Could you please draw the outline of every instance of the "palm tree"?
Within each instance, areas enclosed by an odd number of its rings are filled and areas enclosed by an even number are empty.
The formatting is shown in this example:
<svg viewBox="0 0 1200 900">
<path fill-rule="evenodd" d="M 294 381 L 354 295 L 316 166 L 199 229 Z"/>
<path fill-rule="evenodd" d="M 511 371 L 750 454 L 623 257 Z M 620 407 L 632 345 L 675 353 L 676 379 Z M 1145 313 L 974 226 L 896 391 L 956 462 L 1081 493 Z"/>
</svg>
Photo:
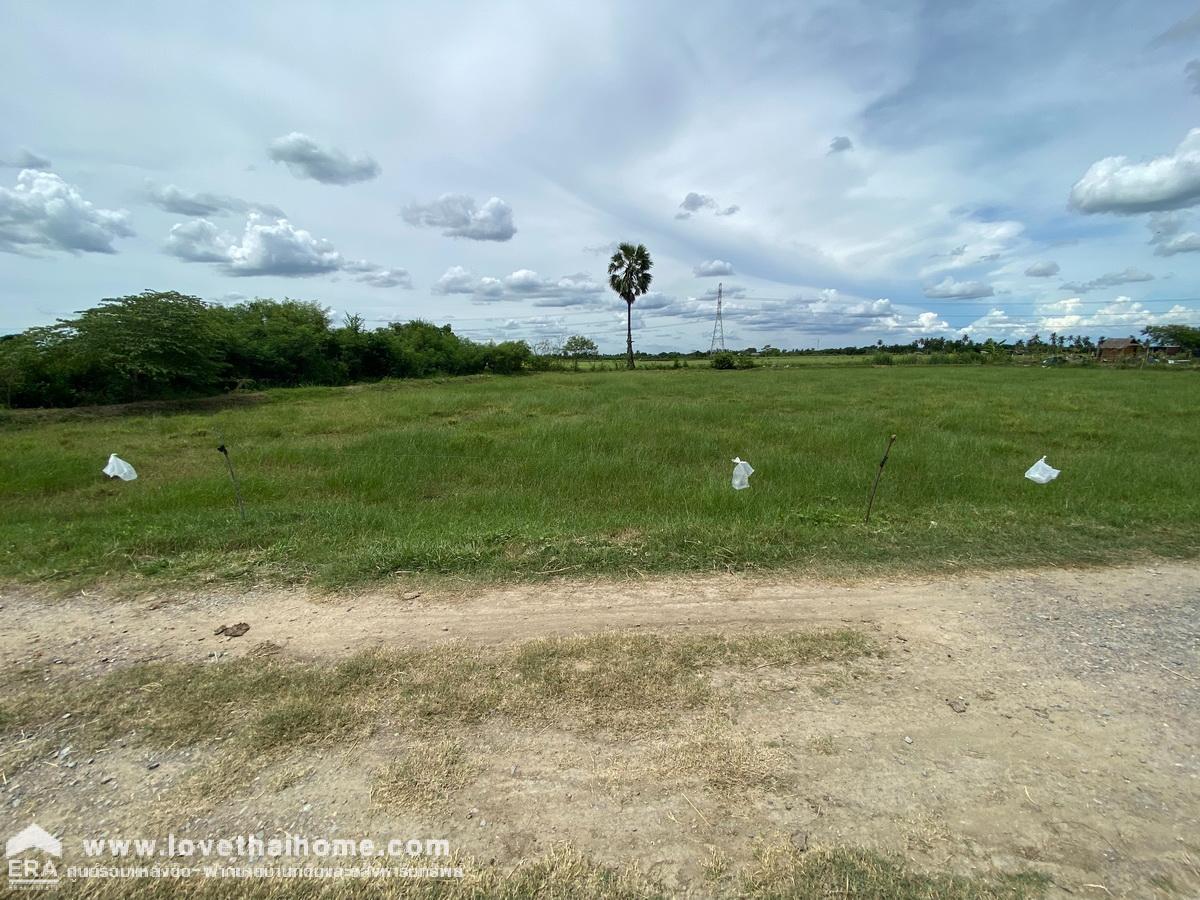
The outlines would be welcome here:
<svg viewBox="0 0 1200 900">
<path fill-rule="evenodd" d="M 611 259 L 608 267 L 609 285 L 627 304 L 627 369 L 635 368 L 633 351 L 631 322 L 632 306 L 636 299 L 647 292 L 652 280 L 651 270 L 653 263 L 645 246 L 640 244 L 621 243 Z"/>
</svg>

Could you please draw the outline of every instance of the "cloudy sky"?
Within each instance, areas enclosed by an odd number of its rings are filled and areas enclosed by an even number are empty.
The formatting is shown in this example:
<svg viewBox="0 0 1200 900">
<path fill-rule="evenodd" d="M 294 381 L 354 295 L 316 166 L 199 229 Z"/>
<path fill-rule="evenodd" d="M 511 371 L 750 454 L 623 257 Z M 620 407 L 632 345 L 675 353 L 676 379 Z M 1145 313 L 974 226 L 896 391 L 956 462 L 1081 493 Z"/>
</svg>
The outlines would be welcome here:
<svg viewBox="0 0 1200 900">
<path fill-rule="evenodd" d="M 270 4 L 4 3 L 0 47 L 9 86 L 0 100 L 0 334 L 52 321 L 106 297 L 169 288 L 226 304 L 254 296 L 310 299 L 376 323 L 423 317 L 475 338 L 593 336 L 608 350 L 622 344 L 624 305 L 603 285 L 606 258 L 617 241 L 644 242 L 656 261 L 654 291 L 635 305 L 639 349 L 708 348 L 717 283 L 724 284 L 727 338 L 733 346 L 827 346 L 962 332 L 1013 338 L 1039 332 L 1127 335 L 1154 321 L 1200 322 L 1200 6 L 1183 2 L 1056 2 L 608 3 Z"/>
</svg>

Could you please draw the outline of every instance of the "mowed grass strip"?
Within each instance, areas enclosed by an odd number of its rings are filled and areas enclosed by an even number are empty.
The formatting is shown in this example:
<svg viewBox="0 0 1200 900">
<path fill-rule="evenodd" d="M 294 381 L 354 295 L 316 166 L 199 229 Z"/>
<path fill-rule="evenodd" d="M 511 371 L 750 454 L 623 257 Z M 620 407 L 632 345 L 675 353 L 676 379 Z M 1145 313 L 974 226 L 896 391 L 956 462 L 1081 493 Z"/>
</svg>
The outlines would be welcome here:
<svg viewBox="0 0 1200 900">
<path fill-rule="evenodd" d="M 1199 382 L 1194 372 L 998 367 L 814 367 L 787 369 L 551 373 L 523 378 L 475 378 L 267 392 L 262 403 L 157 415 L 101 416 L 10 413 L 0 423 L 0 581 L 76 587 L 111 581 L 193 584 L 198 580 L 308 583 L 335 588 L 396 576 L 501 579 L 774 569 L 841 575 L 1113 561 L 1137 555 L 1191 556 L 1200 544 Z M 868 528 L 862 525 L 866 496 L 888 433 L 899 433 Z M 231 449 L 250 520 L 239 522 L 224 461 L 215 449 L 222 438 Z M 136 465 L 137 482 L 108 482 L 99 471 L 112 451 Z M 1043 453 L 1064 474 L 1049 486 L 1034 485 L 1021 475 Z M 757 471 L 747 492 L 730 489 L 731 457 L 749 459 Z"/>
<path fill-rule="evenodd" d="M 57 674 L 52 666 L 9 674 L 0 697 L 0 731 L 8 768 L 69 743 L 77 756 L 125 738 L 158 749 L 212 744 L 265 765 L 275 752 L 367 735 L 375 728 L 418 737 L 477 726 L 494 717 L 521 724 L 552 724 L 558 728 L 608 732 L 669 727 L 672 713 L 711 706 L 719 699 L 706 675 L 716 669 L 841 663 L 880 652 L 868 635 L 849 629 L 684 636 L 616 632 L 586 637 L 540 639 L 499 651 L 459 643 L 424 651 L 360 654 L 332 666 L 247 657 L 224 663 L 147 663 L 130 666 L 91 680 Z"/>
<path fill-rule="evenodd" d="M 102 879 L 73 883 L 74 895 L 91 900 L 155 900 L 168 897 L 184 900 L 349 900 L 369 896 L 462 900 L 548 898 L 603 900 L 661 900 L 678 894 L 634 865 L 601 864 L 570 846 L 557 846 L 542 857 L 512 866 L 481 865 L 472 860 L 453 860 L 465 870 L 463 879 L 416 879 L 294 878 Z M 738 866 L 739 872 L 707 884 L 703 896 L 803 900 L 832 897 L 872 898 L 876 900 L 1030 900 L 1044 896 L 1051 881 L 1038 873 L 968 877 L 920 870 L 900 859 L 856 849 L 821 848 L 800 852 L 781 839 L 761 846 L 756 862 Z M 438 860 L 412 860 L 413 865 L 438 864 Z"/>
</svg>

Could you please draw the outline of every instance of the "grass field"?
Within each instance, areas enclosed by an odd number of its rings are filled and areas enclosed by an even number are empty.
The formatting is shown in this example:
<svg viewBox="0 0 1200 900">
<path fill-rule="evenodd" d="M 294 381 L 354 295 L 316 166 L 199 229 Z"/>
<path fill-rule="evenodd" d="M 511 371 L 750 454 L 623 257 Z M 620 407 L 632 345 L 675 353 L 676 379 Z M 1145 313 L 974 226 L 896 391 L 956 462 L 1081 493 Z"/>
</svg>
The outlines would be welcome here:
<svg viewBox="0 0 1200 900">
<path fill-rule="evenodd" d="M 1110 561 L 1140 554 L 1192 555 L 1200 542 L 1197 380 L 1192 373 L 969 367 L 812 367 L 731 372 L 705 370 L 554 373 L 522 378 L 466 378 L 345 388 L 280 390 L 232 404 L 114 414 L 114 410 L 10 413 L 0 423 L 0 581 L 78 586 L 109 580 L 191 583 L 201 578 L 351 585 L 402 573 L 479 579 L 797 568 L 828 575 Z M 861 524 L 867 492 L 888 433 L 899 433 L 869 528 Z M 228 442 L 241 479 L 250 521 L 239 522 L 218 442 Z M 112 451 L 134 463 L 141 477 L 133 483 L 108 482 L 99 472 Z M 1023 471 L 1044 453 L 1064 475 L 1046 487 L 1024 480 Z M 735 454 L 756 467 L 749 491 L 734 492 L 728 482 Z"/>
</svg>

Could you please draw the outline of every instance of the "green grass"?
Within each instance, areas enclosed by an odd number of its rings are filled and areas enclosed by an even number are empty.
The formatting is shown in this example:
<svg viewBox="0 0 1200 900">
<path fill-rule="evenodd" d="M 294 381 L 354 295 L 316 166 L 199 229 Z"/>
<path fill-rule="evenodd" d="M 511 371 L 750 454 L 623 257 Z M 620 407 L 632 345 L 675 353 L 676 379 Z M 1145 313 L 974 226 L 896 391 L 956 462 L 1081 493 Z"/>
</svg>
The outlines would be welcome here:
<svg viewBox="0 0 1200 900">
<path fill-rule="evenodd" d="M 10 413 L 0 420 L 0 581 L 82 586 L 108 581 L 191 584 L 201 579 L 303 582 L 337 588 L 402 574 L 496 579 L 796 568 L 827 575 L 1103 562 L 1147 554 L 1190 556 L 1200 544 L 1200 455 L 1197 451 L 1200 385 L 1193 373 L 1019 367 L 809 367 L 731 372 L 706 370 L 553 373 L 523 378 L 476 378 L 269 392 L 261 402 L 114 416 L 80 411 Z M 869 529 L 861 524 L 867 494 L 887 434 L 899 433 Z M 247 501 L 249 523 L 238 522 L 217 436 L 229 443 Z M 108 483 L 98 471 L 115 451 L 138 467 L 137 483 Z M 1044 453 L 1064 474 L 1049 486 L 1033 485 L 1021 473 Z M 731 491 L 729 478 L 735 454 L 757 469 L 748 492 Z"/>
</svg>

